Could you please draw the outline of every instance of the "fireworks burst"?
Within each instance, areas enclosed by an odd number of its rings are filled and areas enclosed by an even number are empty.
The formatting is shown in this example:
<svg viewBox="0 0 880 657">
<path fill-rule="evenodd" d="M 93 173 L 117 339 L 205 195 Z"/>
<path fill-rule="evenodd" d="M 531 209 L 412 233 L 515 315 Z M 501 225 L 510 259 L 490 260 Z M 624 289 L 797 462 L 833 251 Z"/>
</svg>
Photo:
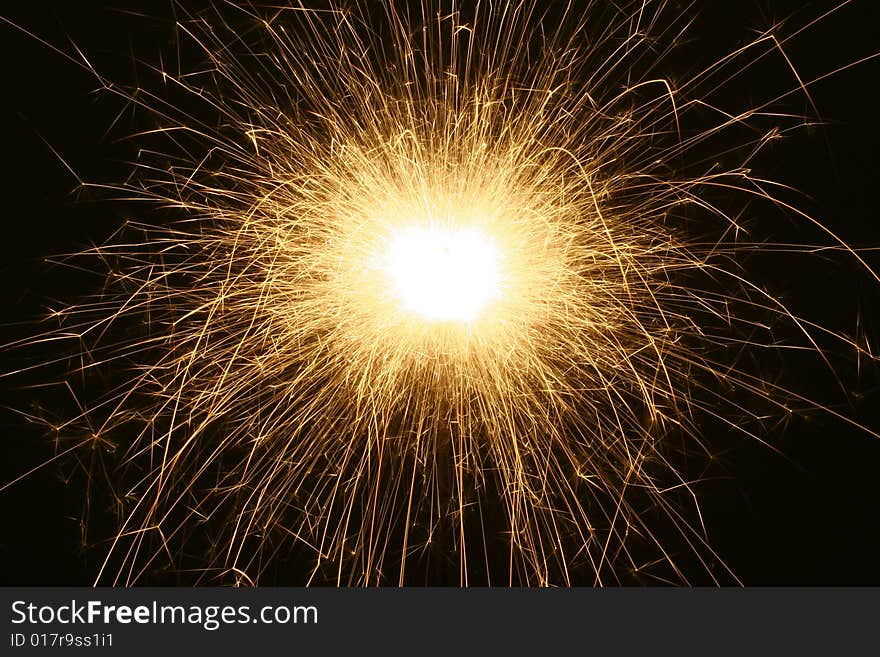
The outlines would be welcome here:
<svg viewBox="0 0 880 657">
<path fill-rule="evenodd" d="M 71 453 L 93 449 L 89 481 L 104 477 L 117 502 L 119 525 L 96 581 L 134 585 L 159 570 L 198 563 L 193 580 L 257 583 L 278 556 L 297 550 L 309 564 L 304 583 L 403 584 L 425 574 L 437 581 L 549 584 L 617 583 L 631 576 L 686 582 L 682 561 L 699 563 L 715 581 L 734 581 L 710 546 L 680 454 L 704 450 L 700 424 L 708 418 L 760 440 L 758 417 L 787 417 L 795 406 L 816 406 L 748 365 L 748 353 L 792 347 L 823 356 L 819 343 L 830 339 L 867 358 L 868 347 L 800 317 L 748 277 L 741 260 L 754 250 L 807 251 L 809 246 L 759 244 L 748 217 L 773 212 L 822 228 L 789 202 L 787 190 L 751 171 L 762 150 L 806 118 L 778 113 L 778 101 L 794 93 L 810 96 L 774 29 L 673 83 L 662 75 L 663 64 L 684 41 L 694 8 L 672 13 L 665 2 L 571 4 L 548 11 L 538 3 L 426 3 L 413 10 L 391 1 L 382 4 L 260 8 L 225 5 L 180 18 L 176 30 L 207 64 L 195 70 L 155 67 L 156 88 L 123 89 L 91 68 L 87 53 L 76 55 L 107 89 L 154 119 L 130 180 L 103 189 L 174 213 L 173 224 L 128 222 L 108 243 L 64 260 L 70 265 L 108 270 L 101 295 L 52 314 L 58 326 L 36 340 L 75 344 L 79 365 L 64 380 L 82 410 L 48 422 Z M 738 111 L 714 105 L 717 93 L 756 62 L 776 58 L 790 74 L 790 86 Z M 827 232 L 828 242 L 876 276 L 856 252 Z"/>
</svg>

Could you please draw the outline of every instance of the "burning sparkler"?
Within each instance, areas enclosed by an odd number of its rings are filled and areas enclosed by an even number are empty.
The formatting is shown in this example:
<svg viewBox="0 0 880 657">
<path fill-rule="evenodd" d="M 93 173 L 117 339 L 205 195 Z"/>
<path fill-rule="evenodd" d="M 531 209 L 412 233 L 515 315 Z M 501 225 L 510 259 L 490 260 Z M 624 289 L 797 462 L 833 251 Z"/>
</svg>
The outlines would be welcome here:
<svg viewBox="0 0 880 657">
<path fill-rule="evenodd" d="M 238 583 L 257 583 L 277 552 L 297 549 L 308 555 L 307 583 L 402 584 L 439 561 L 440 579 L 532 584 L 615 583 L 632 571 L 666 580 L 689 581 L 679 562 L 683 547 L 724 581 L 694 504 L 680 502 L 692 483 L 676 467 L 675 444 L 700 447 L 700 417 L 715 417 L 752 436 L 753 403 L 783 416 L 796 394 L 742 366 L 742 353 L 775 345 L 771 327 L 784 321 L 799 330 L 794 346 L 816 349 L 822 331 L 746 278 L 738 260 L 757 245 L 744 226 L 742 212 L 786 212 L 819 226 L 748 167 L 762 147 L 804 118 L 776 114 L 777 96 L 735 112 L 713 106 L 713 94 L 755 62 L 773 56 L 788 66 L 784 41 L 769 31 L 673 85 L 659 71 L 693 16 L 692 7 L 674 16 L 663 2 L 569 4 L 551 11 L 536 3 L 426 3 L 412 11 L 391 1 L 378 6 L 222 8 L 180 18 L 180 38 L 196 45 L 209 66 L 192 71 L 157 68 L 163 84 L 200 111 L 163 99 L 159 89 L 124 90 L 94 71 L 105 87 L 159 122 L 145 140 L 164 140 L 162 147 L 144 149 L 131 181 L 108 188 L 180 214 L 171 226 L 130 222 L 109 243 L 74 256 L 71 262 L 106 263 L 109 278 L 100 298 L 58 311 L 59 327 L 42 338 L 74 341 L 82 364 L 67 382 L 83 410 L 52 425 L 59 438 L 102 453 L 118 503 L 119 525 L 97 582 L 140 583 L 155 569 L 191 561 L 188 546 L 202 535 L 198 582 L 231 576 Z M 119 383 L 91 397 L 73 381 L 109 369 Z M 809 84 L 790 67 L 792 90 L 809 98 Z M 676 548 L 657 538 L 658 522 L 674 532 Z M 863 344 L 835 335 L 845 346 L 871 358 Z"/>
</svg>

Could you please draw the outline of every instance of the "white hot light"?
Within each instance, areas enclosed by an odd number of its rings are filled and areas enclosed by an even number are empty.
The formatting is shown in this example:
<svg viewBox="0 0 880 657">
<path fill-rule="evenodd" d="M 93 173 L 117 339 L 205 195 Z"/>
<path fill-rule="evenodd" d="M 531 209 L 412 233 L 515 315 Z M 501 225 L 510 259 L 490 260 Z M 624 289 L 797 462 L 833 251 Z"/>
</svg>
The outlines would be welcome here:
<svg viewBox="0 0 880 657">
<path fill-rule="evenodd" d="M 480 230 L 468 228 L 411 227 L 400 230 L 391 240 L 386 254 L 385 267 L 395 295 L 405 309 L 434 321 L 472 321 L 500 293 L 499 254 L 493 241 Z"/>
</svg>

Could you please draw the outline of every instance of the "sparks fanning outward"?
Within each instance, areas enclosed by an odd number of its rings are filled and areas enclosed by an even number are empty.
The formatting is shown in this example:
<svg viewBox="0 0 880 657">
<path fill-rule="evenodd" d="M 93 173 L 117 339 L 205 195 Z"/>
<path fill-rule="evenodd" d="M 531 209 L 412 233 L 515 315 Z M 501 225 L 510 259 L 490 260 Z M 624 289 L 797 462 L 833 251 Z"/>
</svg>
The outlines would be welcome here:
<svg viewBox="0 0 880 657">
<path fill-rule="evenodd" d="M 700 428 L 707 419 L 759 440 L 757 416 L 783 416 L 809 401 L 746 366 L 744 354 L 772 348 L 810 349 L 821 359 L 817 335 L 869 357 L 866 347 L 799 317 L 745 273 L 740 257 L 757 249 L 807 250 L 796 245 L 763 245 L 747 228 L 749 216 L 774 212 L 822 228 L 786 200 L 786 191 L 750 168 L 765 146 L 807 119 L 778 112 L 779 100 L 810 90 L 786 55 L 786 38 L 771 31 L 673 81 L 663 76 L 664 64 L 686 36 L 693 9 L 672 13 L 665 2 L 568 4 L 547 10 L 538 2 L 465 4 L 426 2 L 414 9 L 397 2 L 261 8 L 229 6 L 179 18 L 179 38 L 200 51 L 199 67 L 157 67 L 162 86 L 127 91 L 93 71 L 105 87 L 157 121 L 130 180 L 106 188 L 178 213 L 171 226 L 129 222 L 112 241 L 68 260 L 85 268 L 107 267 L 107 284 L 98 297 L 53 314 L 60 327 L 41 336 L 79 354 L 79 367 L 64 380 L 82 410 L 71 417 L 47 420 L 65 450 L 95 450 L 88 477 L 106 482 L 116 501 L 120 522 L 96 581 L 129 584 L 148 581 L 152 571 L 196 565 L 192 581 L 257 583 L 278 556 L 297 550 L 308 565 L 302 583 L 393 584 L 424 580 L 531 584 L 616 583 L 635 575 L 665 581 L 690 581 L 682 562 L 707 570 L 716 581 L 736 581 L 712 551 L 680 454 L 706 451 Z M 716 106 L 719 91 L 758 62 L 776 58 L 788 73 L 784 87 L 746 107 Z M 96 394 L 84 381 L 112 371 L 119 383 Z M 860 263 L 861 257 L 827 233 L 827 243 Z"/>
</svg>

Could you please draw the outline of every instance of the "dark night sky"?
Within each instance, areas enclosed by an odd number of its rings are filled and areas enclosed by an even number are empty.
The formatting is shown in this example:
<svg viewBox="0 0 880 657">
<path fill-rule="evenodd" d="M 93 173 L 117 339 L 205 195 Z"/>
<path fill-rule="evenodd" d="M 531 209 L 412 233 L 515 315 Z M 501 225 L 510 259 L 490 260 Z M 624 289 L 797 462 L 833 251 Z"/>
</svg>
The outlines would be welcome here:
<svg viewBox="0 0 880 657">
<path fill-rule="evenodd" d="M 81 278 L 44 265 L 42 257 L 103 241 L 118 223 L 121 206 L 101 201 L 93 192 L 71 193 L 77 183 L 46 144 L 59 153 L 86 180 L 114 180 L 128 171 L 120 162 L 132 158 L 131 145 L 116 138 L 138 127 L 135 120 L 107 131 L 120 109 L 118 101 L 96 92 L 94 79 L 39 43 L 6 25 L 0 25 L 3 101 L 0 106 L 4 232 L 0 245 L 3 342 L 28 334 L 22 322 L 41 315 L 51 299 L 71 299 L 83 292 Z M 815 412 L 767 435 L 780 453 L 721 432 L 707 438 L 719 447 L 718 477 L 700 486 L 702 511 L 714 548 L 744 583 L 751 585 L 804 584 L 880 584 L 880 496 L 877 491 L 880 443 L 854 428 Z M 880 143 L 877 114 L 880 63 L 873 61 L 836 75 L 811 90 L 827 126 L 804 130 L 773 149 L 769 172 L 806 192 L 803 205 L 848 242 L 862 246 L 880 245 L 877 204 Z M 82 551 L 76 515 L 83 502 L 81 489 L 64 486 L 63 471 L 49 465 L 0 495 L 0 582 L 11 584 L 89 584 L 101 550 Z M 80 3 L 40 1 L 2 8 L 3 15 L 68 51 L 70 36 L 108 77 L 130 83 L 137 78 L 131 55 L 155 61 L 157 52 L 173 49 L 166 23 Z M 880 349 L 880 287 L 844 258 L 817 258 L 798 269 L 773 273 L 787 298 L 821 324 L 853 333 L 859 316 L 876 349 Z M 788 53 L 807 78 L 880 49 L 880 2 L 859 0 L 790 45 Z M 796 16 L 820 14 L 827 3 L 750 0 L 746 2 L 704 2 L 689 52 L 699 52 L 702 43 L 741 42 L 772 21 L 805 6 Z M 0 414 L 0 483 L 11 479 L 53 454 L 39 432 L 10 410 Z M 856 373 L 850 357 L 840 354 L 841 380 L 852 396 L 850 411 L 837 395 L 840 410 L 864 424 L 880 430 L 880 380 L 876 366 L 865 362 Z M 820 396 L 827 394 L 828 371 L 810 363 L 785 375 L 811 382 Z M 4 406 L 28 409 L 35 394 L 4 383 Z M 168 19 L 168 2 L 115 2 L 109 6 L 146 9 Z M 754 90 L 735 81 L 728 92 L 747 96 Z M 18 366 L 15 354 L 3 354 L 0 369 Z M 807 111 L 800 96 L 791 110 Z M 868 253 L 865 257 L 878 268 L 880 258 Z M 671 69 L 684 63 L 672 58 Z"/>
</svg>

